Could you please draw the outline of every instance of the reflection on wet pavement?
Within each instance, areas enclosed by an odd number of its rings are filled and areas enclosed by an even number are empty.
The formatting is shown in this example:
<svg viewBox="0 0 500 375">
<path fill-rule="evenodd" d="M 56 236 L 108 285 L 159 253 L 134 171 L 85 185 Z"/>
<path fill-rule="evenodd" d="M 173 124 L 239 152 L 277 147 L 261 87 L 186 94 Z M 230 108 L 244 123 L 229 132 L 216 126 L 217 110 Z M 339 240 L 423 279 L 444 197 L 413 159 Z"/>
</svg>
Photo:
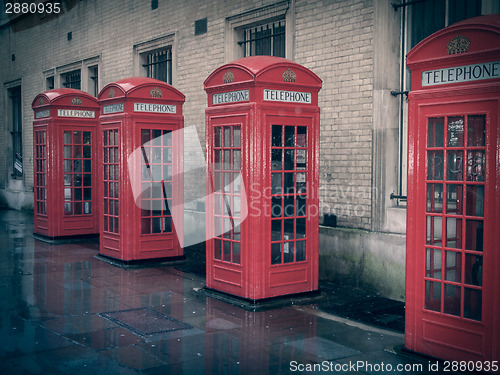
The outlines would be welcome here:
<svg viewBox="0 0 500 375">
<path fill-rule="evenodd" d="M 403 344 L 403 335 L 393 332 L 372 331 L 332 320 L 290 306 L 264 311 L 252 312 L 206 296 L 194 291 L 205 286 L 204 277 L 169 266 L 132 269 L 119 268 L 95 258 L 99 247 L 94 243 L 52 245 L 33 239 L 33 221 L 30 213 L 0 210 L 0 322 L 0 374 L 7 374 L 280 374 L 299 373 L 292 364 L 318 364 L 325 360 L 335 364 L 368 359 L 394 364 L 407 363 L 408 359 L 383 351 L 387 346 Z"/>
</svg>

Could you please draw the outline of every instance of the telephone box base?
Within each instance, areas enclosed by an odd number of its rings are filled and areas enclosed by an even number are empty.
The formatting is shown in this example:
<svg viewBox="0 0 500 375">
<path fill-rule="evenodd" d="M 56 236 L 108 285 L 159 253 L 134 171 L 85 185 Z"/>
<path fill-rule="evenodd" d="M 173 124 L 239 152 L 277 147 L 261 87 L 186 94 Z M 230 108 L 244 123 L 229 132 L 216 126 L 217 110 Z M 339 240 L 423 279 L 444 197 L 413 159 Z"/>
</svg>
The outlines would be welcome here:
<svg viewBox="0 0 500 375">
<path fill-rule="evenodd" d="M 295 305 L 303 305 L 312 303 L 324 298 L 324 296 L 319 289 L 312 291 L 298 293 L 255 300 L 249 299 L 212 289 L 205 286 L 205 287 L 196 290 L 197 292 L 205 296 L 213 298 L 239 307 L 248 311 L 261 311 Z"/>
<path fill-rule="evenodd" d="M 170 266 L 178 264 L 182 264 L 186 258 L 184 255 L 172 257 L 157 258 L 153 259 L 130 260 L 128 261 L 115 258 L 100 254 L 97 254 L 95 258 L 108 263 L 112 265 L 120 268 L 129 269 L 148 268 L 155 267 Z"/>
<path fill-rule="evenodd" d="M 33 235 L 34 238 L 39 241 L 54 245 L 87 242 L 99 243 L 99 234 L 91 234 L 68 236 L 48 236 L 34 232 Z"/>
</svg>

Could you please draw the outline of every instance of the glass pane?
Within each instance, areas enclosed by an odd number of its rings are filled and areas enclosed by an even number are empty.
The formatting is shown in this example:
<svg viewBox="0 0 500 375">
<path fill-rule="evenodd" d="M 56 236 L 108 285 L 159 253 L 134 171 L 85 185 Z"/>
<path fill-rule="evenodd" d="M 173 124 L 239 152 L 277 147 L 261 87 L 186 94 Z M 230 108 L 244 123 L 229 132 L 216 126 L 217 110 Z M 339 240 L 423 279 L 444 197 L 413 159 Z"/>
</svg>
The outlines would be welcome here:
<svg viewBox="0 0 500 375">
<path fill-rule="evenodd" d="M 297 168 L 298 170 L 302 170 L 306 169 L 307 165 L 306 166 L 307 158 L 307 152 L 308 151 L 299 149 L 295 152 L 297 152 Z"/>
<path fill-rule="evenodd" d="M 447 175 L 447 179 L 451 181 L 463 181 L 463 151 L 448 151 L 448 158 Z"/>
<path fill-rule="evenodd" d="M 71 144 L 72 142 L 72 136 L 71 132 L 69 132 L 65 131 L 63 136 L 64 140 L 64 144 Z"/>
<path fill-rule="evenodd" d="M 465 246 L 466 250 L 483 251 L 483 222 L 479 220 L 466 220 L 466 235 Z"/>
<path fill-rule="evenodd" d="M 271 220 L 271 241 L 278 241 L 282 240 L 282 220 Z"/>
<path fill-rule="evenodd" d="M 68 202 L 64 203 L 65 214 L 72 214 L 72 204 L 71 202 Z"/>
<path fill-rule="evenodd" d="M 241 145 L 241 139 L 240 130 L 240 126 L 234 126 L 233 129 L 233 147 L 240 147 Z"/>
<path fill-rule="evenodd" d="M 286 263 L 290 263 L 294 261 L 294 242 L 285 242 L 283 245 L 283 262 Z"/>
<path fill-rule="evenodd" d="M 427 212 L 437 212 L 441 213 L 443 208 L 443 184 L 433 184 L 429 183 L 427 186 Z"/>
<path fill-rule="evenodd" d="M 426 277 L 437 279 L 441 279 L 442 257 L 442 251 L 437 249 L 426 249 Z"/>
<path fill-rule="evenodd" d="M 466 190 L 466 215 L 470 216 L 474 216 L 483 217 L 484 215 L 484 186 L 480 185 L 467 185 Z"/>
<path fill-rule="evenodd" d="M 429 180 L 443 180 L 443 151 L 428 151 L 428 161 L 427 165 L 428 169 L 427 175 Z"/>
<path fill-rule="evenodd" d="M 284 173 L 284 194 L 294 194 L 295 190 L 294 179 L 294 175 L 296 175 L 292 172 L 293 173 Z"/>
<path fill-rule="evenodd" d="M 153 217 L 152 220 L 152 233 L 161 233 L 161 217 Z"/>
<path fill-rule="evenodd" d="M 294 207 L 294 203 L 295 197 L 291 196 L 293 197 L 284 197 L 284 216 L 287 217 L 293 217 L 295 208 Z"/>
<path fill-rule="evenodd" d="M 272 152 L 272 170 L 282 170 L 282 150 L 280 149 L 273 149 Z"/>
<path fill-rule="evenodd" d="M 163 232 L 166 233 L 171 233 L 172 231 L 172 221 L 171 217 L 164 217 L 163 220 Z"/>
<path fill-rule="evenodd" d="M 296 244 L 296 260 L 297 262 L 306 260 L 306 241 L 297 241 Z"/>
<path fill-rule="evenodd" d="M 285 170 L 294 170 L 294 150 L 290 149 L 286 149 L 288 150 L 285 150 L 284 167 Z"/>
<path fill-rule="evenodd" d="M 287 219 L 283 221 L 284 225 L 284 234 L 283 236 L 284 240 L 293 240 L 294 238 L 294 219 Z"/>
<path fill-rule="evenodd" d="M 64 158 L 71 158 L 72 156 L 72 146 L 64 146 Z"/>
<path fill-rule="evenodd" d="M 485 156 L 484 151 L 467 151 L 467 181 L 479 181 L 484 182 L 484 168 Z"/>
<path fill-rule="evenodd" d="M 71 186 L 72 184 L 72 174 L 64 174 L 64 185 L 67 186 Z"/>
<path fill-rule="evenodd" d="M 282 126 L 280 125 L 273 125 L 272 128 L 272 146 L 275 147 L 282 147 Z"/>
<path fill-rule="evenodd" d="M 219 127 L 215 127 L 214 130 L 214 146 L 217 147 L 221 147 L 221 128 Z"/>
<path fill-rule="evenodd" d="M 231 147 L 231 127 L 227 126 L 226 125 L 223 129 L 223 146 L 226 147 Z"/>
<path fill-rule="evenodd" d="M 467 145 L 472 147 L 477 146 L 485 146 L 485 115 L 473 115 L 468 117 L 468 134 Z"/>
<path fill-rule="evenodd" d="M 470 319 L 481 321 L 482 319 L 482 291 L 468 288 L 464 288 L 464 317 Z"/>
<path fill-rule="evenodd" d="M 295 134 L 295 127 L 293 126 L 285 126 L 285 142 L 284 146 L 287 147 L 294 147 L 295 145 L 294 138 Z"/>
<path fill-rule="evenodd" d="M 483 261 L 483 257 L 481 255 L 465 254 L 465 272 L 464 276 L 466 284 L 473 285 L 482 286 Z"/>
<path fill-rule="evenodd" d="M 446 246 L 451 248 L 455 248 L 462 249 L 462 219 L 448 217 L 446 220 Z"/>
<path fill-rule="evenodd" d="M 426 280 L 425 283 L 425 309 L 435 311 L 440 311 L 441 299 L 441 283 L 439 282 L 430 281 Z"/>
<path fill-rule="evenodd" d="M 240 264 L 241 253 L 240 248 L 240 243 L 238 242 L 234 242 L 232 243 L 233 247 L 233 257 L 232 262 L 236 264 Z"/>
<path fill-rule="evenodd" d="M 86 158 L 91 158 L 91 146 L 83 146 L 83 157 Z"/>
<path fill-rule="evenodd" d="M 298 126 L 297 129 L 297 138 L 296 143 L 297 147 L 307 147 L 307 127 L 303 126 Z"/>
<path fill-rule="evenodd" d="M 282 217 L 283 215 L 282 202 L 282 198 L 280 197 L 273 197 L 272 200 L 272 204 L 271 213 L 272 217 Z"/>
<path fill-rule="evenodd" d="M 282 244 L 280 243 L 273 243 L 275 244 L 271 244 L 271 264 L 277 264 L 281 263 L 281 248 Z"/>
<path fill-rule="evenodd" d="M 432 118 L 428 120 L 428 147 L 443 147 L 444 131 L 444 118 Z"/>
<path fill-rule="evenodd" d="M 282 173 L 272 173 L 272 194 L 283 194 L 282 181 Z"/>
<path fill-rule="evenodd" d="M 231 260 L 231 242 L 229 241 L 222 241 L 223 245 L 223 260 L 226 261 L 230 262 Z"/>
<path fill-rule="evenodd" d="M 461 282 L 461 267 L 462 261 L 461 263 L 462 256 L 461 252 L 449 251 L 445 251 L 445 280 L 455 282 Z"/>
<path fill-rule="evenodd" d="M 216 238 L 215 240 L 214 238 L 214 258 L 219 260 L 222 259 L 221 244 L 221 240 Z"/>
<path fill-rule="evenodd" d="M 150 218 L 142 218 L 141 221 L 141 233 L 144 234 L 149 234 L 151 233 L 150 222 L 151 222 Z"/>
<path fill-rule="evenodd" d="M 296 182 L 297 188 L 297 193 L 299 194 L 303 194 L 307 193 L 307 186 L 306 175 L 308 175 L 304 172 L 300 172 L 296 174 L 297 184 Z"/>
<path fill-rule="evenodd" d="M 75 202 L 74 205 L 74 213 L 75 215 L 79 215 L 82 214 L 82 203 L 80 202 Z"/>
<path fill-rule="evenodd" d="M 296 203 L 297 204 L 296 209 L 296 216 L 306 216 L 306 196 L 297 196 Z"/>
<path fill-rule="evenodd" d="M 455 214 L 459 215 L 463 214 L 463 185 L 447 185 L 447 189 L 446 212 Z"/>
<path fill-rule="evenodd" d="M 227 170 L 231 169 L 231 151 L 229 150 L 224 150 L 223 153 L 223 159 L 224 157 L 223 164 L 223 169 Z"/>
<path fill-rule="evenodd" d="M 296 237 L 297 239 L 306 238 L 306 219 L 304 218 L 299 218 L 297 219 L 296 220 Z"/>
<path fill-rule="evenodd" d="M 448 147 L 463 147 L 464 143 L 464 116 L 458 117 L 452 117 L 448 118 Z"/>
<path fill-rule="evenodd" d="M 232 169 L 235 170 L 240 170 L 241 166 L 241 154 L 240 150 L 234 150 L 233 153 L 233 162 Z"/>
<path fill-rule="evenodd" d="M 427 216 L 427 244 L 430 245 L 440 246 L 442 241 L 442 217 L 438 216 Z"/>
<path fill-rule="evenodd" d="M 457 316 L 460 316 L 461 294 L 460 296 L 461 291 L 459 286 L 445 284 L 444 313 Z"/>
</svg>

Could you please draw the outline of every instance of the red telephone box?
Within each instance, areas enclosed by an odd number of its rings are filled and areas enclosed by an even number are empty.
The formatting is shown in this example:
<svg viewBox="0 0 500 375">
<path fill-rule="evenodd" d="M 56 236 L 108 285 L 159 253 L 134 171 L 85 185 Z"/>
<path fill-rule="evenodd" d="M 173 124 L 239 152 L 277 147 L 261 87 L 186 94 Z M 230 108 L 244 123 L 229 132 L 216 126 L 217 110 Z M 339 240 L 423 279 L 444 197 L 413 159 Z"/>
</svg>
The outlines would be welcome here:
<svg viewBox="0 0 500 375">
<path fill-rule="evenodd" d="M 184 102 L 184 95 L 174 88 L 164 82 L 149 78 L 129 78 L 112 83 L 103 88 L 98 97 L 101 106 L 100 127 L 101 134 L 100 155 L 102 161 L 99 172 L 101 195 L 100 254 L 127 262 L 131 261 L 158 258 L 168 258 L 184 256 L 179 240 L 183 237 L 183 180 L 182 176 L 183 156 L 183 123 L 182 106 Z"/>
<path fill-rule="evenodd" d="M 318 190 L 319 118 L 318 93 L 321 87 L 321 80 L 307 68 L 282 58 L 266 56 L 255 56 L 240 59 L 216 69 L 204 82 L 208 97 L 208 107 L 206 111 L 206 128 L 207 158 L 211 171 L 207 188 L 207 288 L 254 300 L 318 290 Z"/>
<path fill-rule="evenodd" d="M 79 90 L 62 88 L 48 91 L 36 96 L 32 104 L 34 112 L 33 132 L 34 148 L 34 233 L 51 239 L 66 238 L 73 236 L 94 235 L 98 233 L 97 199 L 96 192 L 96 131 L 99 114 L 99 106 L 95 97 Z"/>
<path fill-rule="evenodd" d="M 484 367 L 466 368 L 472 370 L 499 371 L 489 361 L 500 361 L 500 219 L 500 16 L 480 17 L 461 22 L 441 30 L 419 43 L 407 56 L 407 63 L 412 73 L 412 90 L 409 95 L 409 130 L 406 295 L 406 325 L 405 346 L 411 350 L 448 360 L 477 361 Z"/>
</svg>

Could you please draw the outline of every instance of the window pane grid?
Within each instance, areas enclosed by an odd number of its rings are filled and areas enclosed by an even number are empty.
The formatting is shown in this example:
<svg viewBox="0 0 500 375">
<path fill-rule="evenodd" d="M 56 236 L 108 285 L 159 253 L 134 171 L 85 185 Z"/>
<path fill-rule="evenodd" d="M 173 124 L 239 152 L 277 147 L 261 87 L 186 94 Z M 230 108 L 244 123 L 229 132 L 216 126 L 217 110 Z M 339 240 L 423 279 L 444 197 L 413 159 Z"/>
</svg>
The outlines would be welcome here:
<svg viewBox="0 0 500 375">
<path fill-rule="evenodd" d="M 265 55 L 285 57 L 285 19 L 262 25 L 252 27 L 244 29 L 244 40 L 237 43 L 242 46 L 244 51 L 244 56 Z"/>
<path fill-rule="evenodd" d="M 64 143 L 63 156 L 64 179 L 63 183 L 64 187 L 64 212 L 66 216 L 77 215 L 88 215 L 92 214 L 92 148 L 91 132 L 87 131 L 64 131 L 63 136 Z"/>
<path fill-rule="evenodd" d="M 241 219 L 241 140 L 241 129 L 240 125 L 225 125 L 214 127 L 214 154 L 213 158 L 214 216 L 214 259 L 235 264 L 241 264 L 241 233 L 240 229 Z"/>
<path fill-rule="evenodd" d="M 47 215 L 47 179 L 46 162 L 47 158 L 46 149 L 46 130 L 35 131 L 35 184 L 36 182 L 35 191 L 35 206 L 38 214 Z"/>
<path fill-rule="evenodd" d="M 272 141 L 271 212 L 271 264 L 279 264 L 306 261 L 306 244 L 307 238 L 306 234 L 307 168 L 307 130 L 306 126 L 272 125 Z"/>
<path fill-rule="evenodd" d="M 103 167 L 104 171 L 103 182 L 104 186 L 103 191 L 103 228 L 105 232 L 112 233 L 119 233 L 119 157 L 118 134 L 118 129 L 103 130 L 104 145 L 103 148 Z"/>
<path fill-rule="evenodd" d="M 172 177 L 173 160 L 172 135 L 170 130 L 154 129 L 141 129 L 141 149 L 142 153 L 141 172 L 141 201 L 140 205 L 141 209 L 141 233 L 145 235 L 167 233 L 173 233 L 172 214 L 171 215 L 173 182 Z"/>
<path fill-rule="evenodd" d="M 163 81 L 167 83 L 172 84 L 172 51 L 170 47 L 167 49 L 150 53 L 146 55 L 146 63 L 142 66 L 146 68 L 147 77 L 157 79 Z"/>
<path fill-rule="evenodd" d="M 481 320 L 483 251 L 483 247 L 485 164 L 485 133 L 486 119 L 485 115 L 462 115 L 428 119 L 426 167 L 427 184 L 426 223 L 426 278 L 425 309 L 475 320 Z"/>
<path fill-rule="evenodd" d="M 69 72 L 65 74 L 64 73 L 65 82 L 63 83 L 64 87 L 69 88 L 77 89 L 81 89 L 81 75 L 80 70 L 74 70 L 76 71 Z"/>
</svg>

